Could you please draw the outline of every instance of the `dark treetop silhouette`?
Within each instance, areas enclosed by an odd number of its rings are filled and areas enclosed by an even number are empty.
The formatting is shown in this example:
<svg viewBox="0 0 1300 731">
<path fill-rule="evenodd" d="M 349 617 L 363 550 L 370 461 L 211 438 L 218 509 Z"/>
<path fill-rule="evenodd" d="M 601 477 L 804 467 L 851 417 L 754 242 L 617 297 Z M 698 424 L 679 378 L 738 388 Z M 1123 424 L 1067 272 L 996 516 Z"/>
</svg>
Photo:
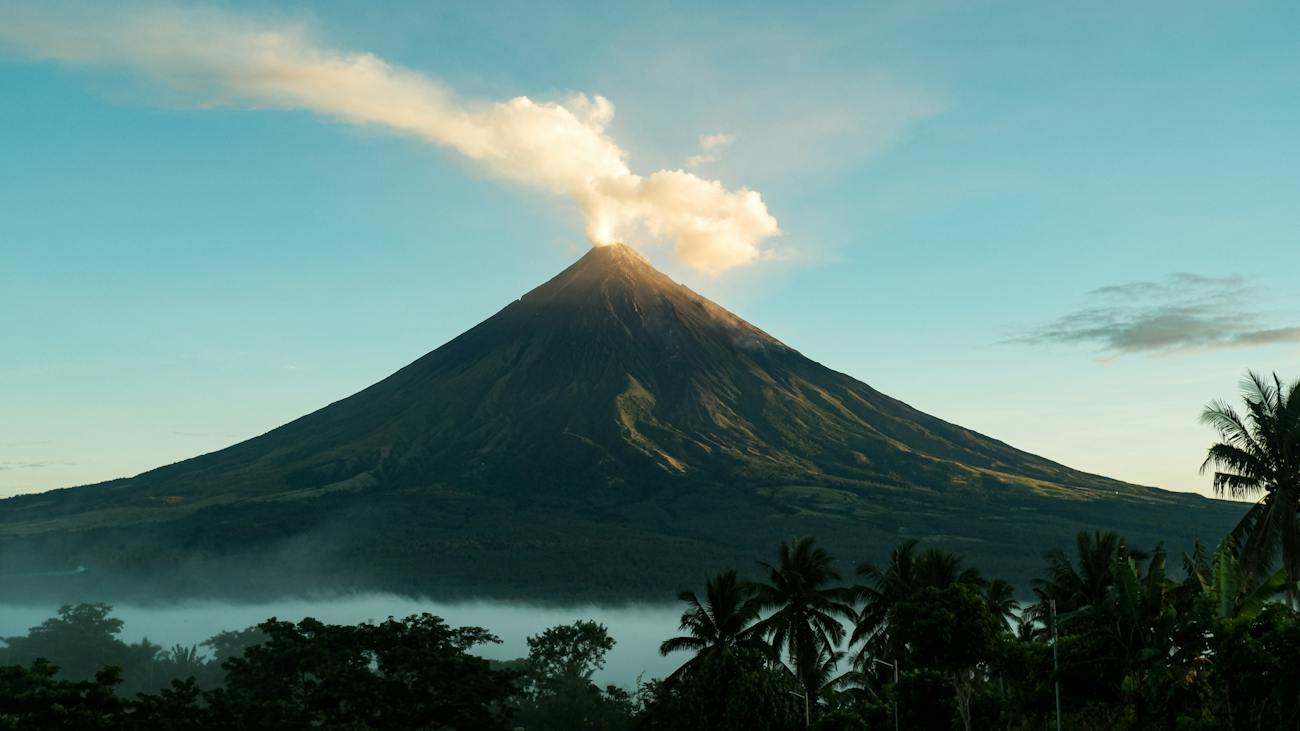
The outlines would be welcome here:
<svg viewBox="0 0 1300 731">
<path fill-rule="evenodd" d="M 1250 574 L 1258 575 L 1280 558 L 1291 601 L 1296 602 L 1296 586 L 1300 579 L 1300 381 L 1285 385 L 1275 373 L 1271 380 L 1252 372 L 1241 383 L 1247 412 L 1244 417 L 1224 401 L 1216 401 L 1203 411 L 1202 421 L 1214 427 L 1223 441 L 1210 446 L 1202 471 L 1214 467 L 1214 486 L 1217 492 L 1239 498 L 1258 497 L 1258 502 L 1250 508 L 1230 537 L 1242 557 L 1243 568 Z"/>
</svg>

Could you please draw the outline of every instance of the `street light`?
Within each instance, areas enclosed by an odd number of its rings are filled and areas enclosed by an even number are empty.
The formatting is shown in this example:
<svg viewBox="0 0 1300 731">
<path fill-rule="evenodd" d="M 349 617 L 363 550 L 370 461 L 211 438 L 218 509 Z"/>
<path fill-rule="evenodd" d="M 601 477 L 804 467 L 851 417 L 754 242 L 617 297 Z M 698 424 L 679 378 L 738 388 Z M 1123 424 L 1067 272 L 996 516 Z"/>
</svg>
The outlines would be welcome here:
<svg viewBox="0 0 1300 731">
<path fill-rule="evenodd" d="M 802 693 L 792 690 L 788 692 L 792 695 L 802 698 L 804 702 L 805 714 L 805 729 L 810 728 L 810 716 L 809 699 L 806 692 Z"/>
<path fill-rule="evenodd" d="M 881 660 L 877 658 L 873 658 L 874 662 L 892 668 L 894 676 L 893 699 L 895 727 L 895 731 L 899 731 L 899 720 L 898 691 L 897 687 L 899 678 L 899 668 L 897 662 L 889 662 Z"/>
</svg>

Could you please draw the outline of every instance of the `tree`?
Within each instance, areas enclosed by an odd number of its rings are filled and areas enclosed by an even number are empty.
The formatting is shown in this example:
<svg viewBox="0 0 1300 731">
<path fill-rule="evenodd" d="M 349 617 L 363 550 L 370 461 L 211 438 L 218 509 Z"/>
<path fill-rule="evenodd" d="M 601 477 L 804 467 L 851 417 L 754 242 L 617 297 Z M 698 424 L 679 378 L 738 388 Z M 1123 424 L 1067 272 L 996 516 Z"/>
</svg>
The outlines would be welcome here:
<svg viewBox="0 0 1300 731">
<path fill-rule="evenodd" d="M 60 606 L 57 615 L 30 629 L 27 635 L 4 638 L 5 647 L 0 647 L 0 664 L 17 664 L 28 665 L 39 659 L 45 659 L 58 668 L 59 678 L 76 681 L 90 681 L 105 667 L 117 667 L 123 671 L 119 680 L 128 694 L 157 688 L 149 676 L 160 647 L 145 640 L 131 644 L 118 639 L 124 625 L 121 620 L 111 616 L 112 607 L 102 602 Z"/>
<path fill-rule="evenodd" d="M 790 670 L 804 691 L 809 703 L 813 703 L 826 683 L 824 678 L 826 659 L 838 657 L 838 647 L 844 638 L 845 630 L 841 621 L 853 619 L 856 614 L 850 604 L 854 593 L 848 588 L 831 586 L 841 578 L 829 553 L 815 545 L 815 538 L 805 537 L 781 543 L 776 564 L 760 563 L 767 575 L 767 581 L 753 584 L 757 611 L 772 610 L 772 614 L 757 624 L 755 631 L 765 638 L 776 653 L 784 653 L 792 665 Z"/>
<path fill-rule="evenodd" d="M 1017 621 L 1020 614 L 1020 604 L 1015 598 L 1015 588 L 1008 582 L 999 578 L 990 581 L 985 590 L 985 597 L 988 609 L 991 615 L 1001 621 L 1004 627 L 1011 627 L 1013 622 Z"/>
<path fill-rule="evenodd" d="M 1281 568 L 1265 580 L 1247 581 L 1241 566 L 1241 560 L 1232 537 L 1228 536 L 1221 541 L 1213 556 L 1208 555 L 1198 541 L 1192 554 L 1184 554 L 1183 563 L 1184 578 L 1179 590 L 1185 602 L 1202 605 L 1201 610 L 1213 619 L 1224 620 L 1239 617 L 1250 619 L 1257 615 L 1268 602 L 1285 593 L 1286 583 L 1285 571 Z"/>
<path fill-rule="evenodd" d="M 129 728 L 145 731 L 216 731 L 230 727 L 220 718 L 216 717 L 212 709 L 205 701 L 203 691 L 192 676 L 184 681 L 174 680 L 170 687 L 162 689 L 155 694 L 139 694 L 131 706 Z"/>
<path fill-rule="evenodd" d="M 867 562 L 859 566 L 858 574 L 869 582 L 856 588 L 863 601 L 863 606 L 857 617 L 850 645 L 862 645 L 854 657 L 854 665 L 861 673 L 871 674 L 875 658 L 890 658 L 890 662 L 902 662 L 905 654 L 903 645 L 894 641 L 890 631 L 891 621 L 895 608 L 928 588 L 943 589 L 958 584 L 979 589 L 986 584 L 975 569 L 963 566 L 959 555 L 932 547 L 918 553 L 916 540 L 907 540 L 897 545 L 891 553 L 889 563 L 882 567 Z M 999 612 L 1008 608 L 1010 585 L 1000 581 L 988 601 L 999 603 Z"/>
<path fill-rule="evenodd" d="M 209 665 L 199 653 L 197 646 L 187 646 L 176 644 L 170 649 L 159 653 L 154 662 L 157 667 L 156 676 L 160 678 L 168 678 L 180 680 L 189 679 L 196 680 L 207 673 Z"/>
<path fill-rule="evenodd" d="M 1203 632 L 1187 622 L 1190 606 L 1177 606 L 1182 599 L 1176 584 L 1168 579 L 1163 548 L 1158 546 L 1143 566 L 1133 556 L 1117 562 L 1113 569 L 1114 581 L 1108 591 L 1105 604 L 1083 610 L 1093 614 L 1089 618 L 1111 649 L 1108 655 L 1115 659 L 1115 666 L 1110 671 L 1120 682 L 1121 697 L 1125 705 L 1132 706 L 1135 720 L 1142 727 L 1159 727 L 1173 722 L 1171 702 L 1196 659 L 1204 655 L 1205 637 Z"/>
<path fill-rule="evenodd" d="M 590 620 L 580 620 L 571 624 L 548 628 L 540 634 L 528 637 L 527 642 L 529 649 L 528 662 L 531 671 L 544 678 L 569 678 L 590 681 L 595 672 L 604 667 L 605 656 L 616 644 L 604 625 Z"/>
<path fill-rule="evenodd" d="M 1119 704 L 1122 687 L 1122 662 L 1117 646 L 1112 642 L 1103 612 L 1108 605 L 1116 578 L 1117 567 L 1141 556 L 1140 552 L 1131 550 L 1124 538 L 1114 532 L 1082 531 L 1076 535 L 1074 560 L 1058 548 L 1046 553 L 1047 566 L 1044 578 L 1034 580 L 1034 592 L 1040 601 L 1031 610 L 1043 623 L 1041 640 L 1051 635 L 1047 625 L 1051 602 L 1056 603 L 1060 665 L 1059 681 L 1071 690 L 1066 704 L 1085 705 L 1098 702 L 1108 710 Z"/>
<path fill-rule="evenodd" d="M 251 647 L 262 644 L 268 640 L 268 636 L 258 627 L 254 626 L 240 630 L 228 630 L 222 631 L 204 641 L 200 645 L 211 650 L 212 658 L 198 678 L 200 685 L 205 688 L 215 688 L 224 684 L 226 663 L 230 660 L 240 657 Z"/>
<path fill-rule="evenodd" d="M 1097 606 L 1103 603 L 1108 592 L 1114 581 L 1114 569 L 1116 562 L 1130 558 L 1141 559 L 1144 553 L 1130 549 L 1125 539 L 1116 533 L 1097 531 L 1092 532 L 1082 531 L 1076 535 L 1076 560 L 1072 561 L 1062 549 L 1053 549 L 1045 555 L 1048 565 L 1045 578 L 1036 580 L 1034 591 L 1043 605 L 1056 600 L 1058 612 L 1067 613 L 1088 606 Z"/>
<path fill-rule="evenodd" d="M 674 678 L 691 671 L 705 658 L 726 648 L 735 646 L 764 647 L 762 641 L 754 637 L 753 625 L 759 614 L 748 589 L 739 579 L 734 569 L 726 569 L 713 578 L 706 581 L 705 601 L 701 602 L 695 592 L 685 591 L 678 595 L 679 600 L 687 603 L 688 608 L 681 616 L 680 630 L 688 634 L 666 640 L 660 646 L 660 653 L 665 656 L 676 651 L 693 651 L 695 655 L 678 668 L 670 677 Z"/>
<path fill-rule="evenodd" d="M 914 665 L 940 672 L 951 685 L 955 699 L 955 707 L 966 731 L 972 728 L 971 701 L 976 685 L 978 665 L 991 657 L 998 634 L 1005 625 L 1004 621 L 989 612 L 987 599 L 969 584 L 952 583 L 945 587 L 925 587 L 897 605 L 892 612 L 890 629 L 899 644 L 906 647 Z"/>
<path fill-rule="evenodd" d="M 723 646 L 716 651 L 702 655 L 692 671 L 661 682 L 653 682 L 643 687 L 645 702 L 636 727 L 640 731 L 793 731 L 804 728 L 804 705 L 796 696 L 800 687 L 790 673 L 773 666 L 767 652 L 748 647 Z"/>
<path fill-rule="evenodd" d="M 220 727 L 269 729 L 348 728 L 401 731 L 429 728 L 492 731 L 509 728 L 509 702 L 517 691 L 512 674 L 491 669 L 488 661 L 468 653 L 472 647 L 499 641 L 487 631 L 476 627 L 450 628 L 439 617 L 423 614 L 396 620 L 352 626 L 329 625 L 309 618 L 295 624 L 271 619 L 258 626 L 268 639 L 226 662 L 226 688 L 206 696 Z"/>
<path fill-rule="evenodd" d="M 61 677 L 73 680 L 86 680 L 94 677 L 95 673 L 107 665 L 121 665 L 121 659 L 125 652 L 125 644 L 116 637 L 123 629 L 122 620 L 110 616 L 111 606 L 99 603 L 60 606 L 57 615 L 30 629 L 27 635 L 4 638 L 5 647 L 0 650 L 0 664 L 29 664 L 41 658 L 48 660 L 58 667 Z"/>
<path fill-rule="evenodd" d="M 1295 612 L 1282 605 L 1274 603 L 1266 607 L 1255 617 L 1230 619 L 1222 622 L 1214 633 L 1215 679 L 1213 685 L 1220 693 L 1214 712 L 1219 722 L 1218 728 L 1249 729 L 1293 729 L 1300 721 L 1300 673 L 1296 672 L 1296 658 L 1300 656 L 1300 620 Z"/>
<path fill-rule="evenodd" d="M 1050 601 L 1056 601 L 1059 633 L 1060 683 L 1070 689 L 1067 703 L 1079 713 L 1115 724 L 1123 718 L 1145 728 L 1172 723 L 1177 703 L 1196 676 L 1196 668 L 1205 661 L 1207 626 L 1194 620 L 1199 611 L 1185 587 L 1168 579 L 1164 551 L 1160 546 L 1149 555 L 1130 549 L 1125 540 L 1114 533 L 1082 533 L 1078 534 L 1076 563 L 1057 550 L 1049 553 L 1047 578 L 1037 581 L 1038 616 L 1046 616 Z"/>
<path fill-rule="evenodd" d="M 605 656 L 616 644 L 604 625 L 587 619 L 570 624 L 555 626 L 528 638 L 529 654 L 523 664 L 526 695 L 520 709 L 520 722 L 526 728 L 552 731 L 614 731 L 630 724 L 632 714 L 631 697 L 624 691 L 612 686 L 602 689 L 592 681 L 594 674 L 604 667 Z"/>
<path fill-rule="evenodd" d="M 962 722 L 955 708 L 953 691 L 950 679 L 938 670 L 916 667 L 901 676 L 898 685 L 894 690 L 903 729 L 947 730 Z"/>
<path fill-rule="evenodd" d="M 1222 441 L 1210 447 L 1200 470 L 1214 469 L 1213 485 L 1217 494 L 1241 498 L 1259 496 L 1258 501 L 1246 514 L 1231 535 L 1241 550 L 1244 568 L 1249 576 L 1258 579 L 1279 556 L 1286 574 L 1288 595 L 1294 604 L 1297 598 L 1297 584 L 1300 580 L 1300 406 L 1300 381 L 1285 386 L 1274 373 L 1271 381 L 1254 372 L 1249 372 L 1242 382 L 1242 396 L 1247 409 L 1244 417 L 1224 401 L 1215 401 L 1203 410 L 1202 421 L 1216 429 Z"/>
<path fill-rule="evenodd" d="M 57 678 L 58 668 L 44 660 L 37 660 L 28 667 L 18 665 L 0 666 L 0 731 L 33 729 L 79 731 L 118 729 L 124 704 L 115 691 L 121 677 L 116 669 L 102 670 L 90 680 L 71 681 Z"/>
</svg>

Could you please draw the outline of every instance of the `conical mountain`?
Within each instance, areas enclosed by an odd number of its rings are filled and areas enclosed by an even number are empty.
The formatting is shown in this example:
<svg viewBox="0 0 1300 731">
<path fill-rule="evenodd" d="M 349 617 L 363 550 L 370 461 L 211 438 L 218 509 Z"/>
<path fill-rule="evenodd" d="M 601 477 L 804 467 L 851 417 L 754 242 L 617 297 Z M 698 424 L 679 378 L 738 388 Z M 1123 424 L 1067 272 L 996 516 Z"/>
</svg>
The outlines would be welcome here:
<svg viewBox="0 0 1300 731">
<path fill-rule="evenodd" d="M 662 274 L 626 245 L 594 248 L 569 268 L 480 324 L 385 379 L 354 395 L 249 441 L 127 479 L 0 502 L 0 562 L 80 562 L 113 574 L 158 573 L 178 559 L 207 567 L 293 567 L 306 583 L 503 594 L 545 594 L 554 590 L 630 597 L 675 587 L 721 565 L 765 555 L 778 538 L 811 532 L 853 560 L 875 559 L 901 537 L 931 538 L 963 550 L 990 569 L 1021 578 L 1037 568 L 1037 555 L 1087 526 L 1128 530 L 1137 540 L 1213 536 L 1231 524 L 1240 510 L 1211 501 L 1127 484 L 1072 470 L 911 408 L 846 375 L 828 369 Z"/>
</svg>

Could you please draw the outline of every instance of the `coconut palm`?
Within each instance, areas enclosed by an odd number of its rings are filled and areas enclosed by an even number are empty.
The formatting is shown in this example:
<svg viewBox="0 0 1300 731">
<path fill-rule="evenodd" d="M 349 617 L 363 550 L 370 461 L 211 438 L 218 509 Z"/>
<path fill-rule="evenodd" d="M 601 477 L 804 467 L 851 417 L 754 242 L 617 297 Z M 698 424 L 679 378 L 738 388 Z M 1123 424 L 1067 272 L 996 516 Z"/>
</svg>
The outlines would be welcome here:
<svg viewBox="0 0 1300 731">
<path fill-rule="evenodd" d="M 1119 703 L 1139 685 L 1148 667 L 1143 658 L 1170 657 L 1175 648 L 1192 649 L 1198 642 L 1195 637 L 1182 644 L 1175 642 L 1174 586 L 1167 578 L 1164 549 L 1158 547 L 1149 555 L 1130 548 L 1124 538 L 1112 532 L 1082 531 L 1076 537 L 1076 556 L 1072 559 L 1059 549 L 1048 553 L 1046 577 L 1034 581 L 1038 604 L 1032 608 L 1044 634 L 1052 634 L 1050 605 L 1055 602 L 1058 633 L 1072 640 L 1061 661 L 1067 666 L 1084 657 L 1092 671 L 1073 680 L 1081 696 L 1091 696 L 1112 704 Z"/>
<path fill-rule="evenodd" d="M 1070 612 L 1089 606 L 1099 606 L 1105 603 L 1108 592 L 1115 580 L 1115 566 L 1120 562 L 1146 558 L 1142 552 L 1130 549 L 1124 538 L 1113 532 L 1081 531 L 1076 538 L 1077 564 L 1058 548 L 1046 553 L 1047 564 L 1046 579 L 1036 579 L 1034 591 L 1043 606 L 1054 600 L 1057 604 L 1058 612 Z"/>
<path fill-rule="evenodd" d="M 937 548 L 928 548 L 916 559 L 915 576 L 923 586 L 941 588 L 959 584 L 975 587 L 983 586 L 985 582 L 975 568 L 964 567 L 962 557 L 952 552 Z"/>
<path fill-rule="evenodd" d="M 1200 471 L 1214 470 L 1213 484 L 1217 495 L 1226 494 L 1236 498 L 1260 496 L 1231 534 L 1240 548 L 1243 570 L 1257 581 L 1280 556 L 1287 580 L 1287 591 L 1294 603 L 1300 578 L 1300 457 L 1300 381 L 1285 386 L 1274 373 L 1271 380 L 1250 371 L 1241 385 L 1246 411 L 1244 416 L 1224 401 L 1215 401 L 1204 409 L 1201 420 L 1216 429 L 1222 441 L 1210 447 Z"/>
<path fill-rule="evenodd" d="M 1029 642 L 1034 641 L 1042 637 L 1045 621 L 1041 618 L 1038 605 L 1034 604 L 1023 607 L 1021 611 L 1012 624 L 1012 634 L 1018 641 Z"/>
<path fill-rule="evenodd" d="M 1001 620 L 1004 628 L 1009 627 L 1017 620 L 1021 604 L 1015 599 L 1015 591 L 1013 586 L 1008 582 L 1002 579 L 994 579 L 988 583 L 984 594 L 990 613 L 993 617 Z"/>
<path fill-rule="evenodd" d="M 826 659 L 838 657 L 838 647 L 844 638 L 845 630 L 841 620 L 850 620 L 856 615 L 852 607 L 853 591 L 833 585 L 841 580 L 830 554 L 815 545 L 815 539 L 809 537 L 781 543 L 777 564 L 759 563 L 767 575 L 766 581 L 752 584 L 757 611 L 772 611 L 771 615 L 756 625 L 755 631 L 768 641 L 774 652 L 788 658 L 790 670 L 810 698 L 816 698 L 826 679 Z"/>
<path fill-rule="evenodd" d="M 941 589 L 960 584 L 982 589 L 985 583 L 976 569 L 963 566 L 960 556 L 935 547 L 917 552 L 917 540 L 907 540 L 897 545 L 891 553 L 889 563 L 883 567 L 868 563 L 860 565 L 857 573 L 869 582 L 856 590 L 863 601 L 849 645 L 862 645 L 854 657 L 854 666 L 863 673 L 871 673 L 874 659 L 888 657 L 895 661 L 901 660 L 902 648 L 893 646 L 888 631 L 890 616 L 894 607 L 930 587 Z"/>
<path fill-rule="evenodd" d="M 807 683 L 805 687 L 813 689 L 809 698 L 815 699 L 822 696 L 829 691 L 838 691 L 862 685 L 859 673 L 853 670 L 840 672 L 840 664 L 847 654 L 842 651 L 825 652 L 811 665 L 806 679 Z"/>
<path fill-rule="evenodd" d="M 680 651 L 691 651 L 696 654 L 676 670 L 669 678 L 677 678 L 689 673 L 710 655 L 731 646 L 767 647 L 760 639 L 754 636 L 753 625 L 758 615 L 755 603 L 751 601 L 749 587 L 739 579 L 734 569 L 727 569 L 706 582 L 704 602 L 692 591 L 681 592 L 677 597 L 689 606 L 681 616 L 680 630 L 688 634 L 664 641 L 660 646 L 661 656 Z"/>
</svg>

